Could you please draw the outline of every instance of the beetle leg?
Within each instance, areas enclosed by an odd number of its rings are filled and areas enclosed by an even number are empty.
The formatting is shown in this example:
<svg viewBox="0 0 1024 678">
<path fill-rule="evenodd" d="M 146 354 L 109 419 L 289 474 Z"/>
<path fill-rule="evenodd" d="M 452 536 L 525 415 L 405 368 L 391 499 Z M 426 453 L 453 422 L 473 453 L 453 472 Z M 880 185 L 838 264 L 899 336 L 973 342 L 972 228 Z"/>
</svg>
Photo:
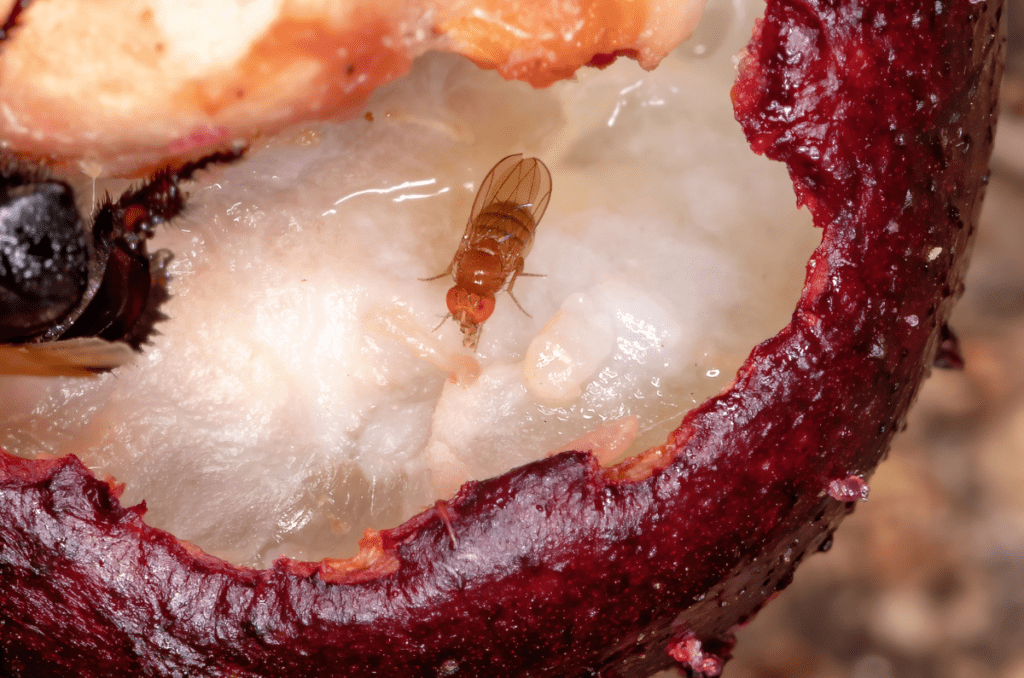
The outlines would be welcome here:
<svg viewBox="0 0 1024 678">
<path fill-rule="evenodd" d="M 159 172 L 149 181 L 137 188 L 128 190 L 115 203 L 108 199 L 95 213 L 93 229 L 94 250 L 99 261 L 101 280 L 87 305 L 58 336 L 62 339 L 81 337 L 98 337 L 112 341 L 124 341 L 137 350 L 150 340 L 156 322 L 166 319 L 159 307 L 168 299 L 166 266 L 171 254 L 164 249 L 150 256 L 145 243 L 154 233 L 155 227 L 177 216 L 184 208 L 186 196 L 179 186 L 180 182 L 191 178 L 195 172 L 213 163 L 230 162 L 240 158 L 245 149 L 238 149 L 216 153 L 186 164 L 174 170 L 166 169 Z"/>
</svg>

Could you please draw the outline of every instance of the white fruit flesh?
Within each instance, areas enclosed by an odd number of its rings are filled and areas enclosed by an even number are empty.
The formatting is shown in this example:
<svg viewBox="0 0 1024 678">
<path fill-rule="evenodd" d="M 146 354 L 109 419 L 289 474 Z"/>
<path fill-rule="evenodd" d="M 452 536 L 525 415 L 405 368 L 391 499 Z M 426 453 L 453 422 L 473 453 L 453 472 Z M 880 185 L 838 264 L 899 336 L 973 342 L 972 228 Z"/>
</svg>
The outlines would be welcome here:
<svg viewBox="0 0 1024 678">
<path fill-rule="evenodd" d="M 625 61 L 542 91 L 503 80 L 456 57 L 436 54 L 420 60 L 409 77 L 378 92 L 366 107 L 374 118 L 291 129 L 234 164 L 198 176 L 186 215 L 162 230 L 154 245 L 174 251 L 172 293 L 160 335 L 137 361 L 106 376 L 88 380 L 8 377 L 0 381 L 0 446 L 22 456 L 76 454 L 101 477 L 108 473 L 127 484 L 123 502 L 148 501 L 147 521 L 232 562 L 263 566 L 281 554 L 310 559 L 350 556 L 364 527 L 391 527 L 471 479 L 487 477 L 549 453 L 606 424 L 585 442 L 606 462 L 620 455 L 635 430 L 631 453 L 660 444 L 689 408 L 725 386 L 753 345 L 786 324 L 802 287 L 804 263 L 818 238 L 806 214 L 797 212 L 785 168 L 752 155 L 730 113 L 731 56 L 748 38 L 755 2 L 711 2 L 698 34 L 651 73 Z M 474 353 L 464 351 L 457 322 L 438 327 L 450 279 L 420 281 L 445 269 L 454 254 L 479 183 L 495 161 L 515 151 L 539 157 L 552 169 L 553 195 L 525 269 L 514 290 L 529 318 L 503 293 Z"/>
</svg>

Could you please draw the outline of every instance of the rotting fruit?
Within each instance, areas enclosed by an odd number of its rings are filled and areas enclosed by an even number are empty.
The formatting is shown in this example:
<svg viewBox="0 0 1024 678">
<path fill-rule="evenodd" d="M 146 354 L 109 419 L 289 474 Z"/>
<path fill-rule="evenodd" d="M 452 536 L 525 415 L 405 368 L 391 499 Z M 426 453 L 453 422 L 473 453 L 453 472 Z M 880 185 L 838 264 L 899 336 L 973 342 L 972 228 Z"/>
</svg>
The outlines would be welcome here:
<svg viewBox="0 0 1024 678">
<path fill-rule="evenodd" d="M 920 382 L 949 336 L 944 323 L 960 289 L 987 174 L 1002 58 L 1002 2 L 791 2 L 772 0 L 742 63 L 734 94 L 735 110 L 755 150 L 788 164 L 800 199 L 824 231 L 791 325 L 753 351 L 729 389 L 689 413 L 665 445 L 605 470 L 588 454 L 568 452 L 475 484 L 393 530 L 367 533 L 357 559 L 316 563 L 281 561 L 265 572 L 233 567 L 144 524 L 141 507 L 120 507 L 115 487 L 92 477 L 75 457 L 31 462 L 0 454 L 0 598 L 3 602 L 1 662 L 10 675 L 313 675 L 452 675 L 643 676 L 679 660 L 692 675 L 716 675 L 729 653 L 732 630 L 788 583 L 802 557 L 829 544 L 834 528 L 854 504 L 829 497 L 830 482 L 869 475 L 902 425 Z"/>
</svg>

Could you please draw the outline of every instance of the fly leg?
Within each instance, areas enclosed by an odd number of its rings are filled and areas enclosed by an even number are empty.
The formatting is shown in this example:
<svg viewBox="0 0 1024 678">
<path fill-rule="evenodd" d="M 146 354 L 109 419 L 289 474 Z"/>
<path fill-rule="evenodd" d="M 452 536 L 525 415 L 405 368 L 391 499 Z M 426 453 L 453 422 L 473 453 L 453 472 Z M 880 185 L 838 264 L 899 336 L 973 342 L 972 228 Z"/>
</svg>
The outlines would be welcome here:
<svg viewBox="0 0 1024 678">
<path fill-rule="evenodd" d="M 451 274 L 454 266 L 454 259 L 449 265 L 446 270 L 436 276 L 425 278 L 418 278 L 419 281 L 433 281 L 442 278 Z M 445 321 L 452 317 L 450 313 L 449 313 L 444 316 L 436 327 L 434 327 L 432 331 L 436 331 L 443 325 Z"/>
<path fill-rule="evenodd" d="M 418 278 L 419 281 L 431 281 L 439 279 L 446 276 L 450 275 L 453 269 L 454 263 L 454 259 L 445 270 L 441 273 L 435 276 L 424 278 Z"/>
<path fill-rule="evenodd" d="M 522 271 L 524 264 L 524 259 L 520 258 L 517 266 L 511 277 L 507 287 L 507 291 L 510 297 L 515 303 L 519 310 L 525 314 L 528 318 L 533 318 L 522 306 L 518 301 L 512 292 L 514 283 L 519 276 L 534 277 L 546 277 L 545 274 L 526 273 Z"/>
</svg>

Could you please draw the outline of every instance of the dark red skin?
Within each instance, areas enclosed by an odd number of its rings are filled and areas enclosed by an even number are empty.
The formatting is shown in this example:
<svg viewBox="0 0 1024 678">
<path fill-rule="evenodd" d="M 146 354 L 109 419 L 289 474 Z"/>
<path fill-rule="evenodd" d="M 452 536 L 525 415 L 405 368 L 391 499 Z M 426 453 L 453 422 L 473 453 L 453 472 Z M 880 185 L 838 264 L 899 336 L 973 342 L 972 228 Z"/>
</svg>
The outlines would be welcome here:
<svg viewBox="0 0 1024 678">
<path fill-rule="evenodd" d="M 589 454 L 566 453 L 525 466 L 496 479 L 465 485 L 455 498 L 379 535 L 396 572 L 375 576 L 354 571 L 347 583 L 327 583 L 312 565 L 282 560 L 267 572 L 239 568 L 188 549 L 171 535 L 144 525 L 141 507 L 125 508 L 74 458 L 30 462 L 0 453 L 0 674 L 15 676 L 645 676 L 679 658 L 693 657 L 694 637 L 711 658 L 727 656 L 732 631 L 789 582 L 804 555 L 826 547 L 837 524 L 854 506 L 828 497 L 829 481 L 870 473 L 887 450 L 939 348 L 950 305 L 959 293 L 987 172 L 1002 57 L 1001 2 L 947 1 L 937 15 L 935 0 L 778 0 L 770 3 L 734 91 L 735 108 L 755 150 L 788 163 L 801 201 L 811 208 L 825 238 L 809 264 L 808 283 L 790 326 L 754 350 L 729 389 L 688 414 L 670 440 L 671 463 L 634 482 L 599 467 Z"/>
</svg>

